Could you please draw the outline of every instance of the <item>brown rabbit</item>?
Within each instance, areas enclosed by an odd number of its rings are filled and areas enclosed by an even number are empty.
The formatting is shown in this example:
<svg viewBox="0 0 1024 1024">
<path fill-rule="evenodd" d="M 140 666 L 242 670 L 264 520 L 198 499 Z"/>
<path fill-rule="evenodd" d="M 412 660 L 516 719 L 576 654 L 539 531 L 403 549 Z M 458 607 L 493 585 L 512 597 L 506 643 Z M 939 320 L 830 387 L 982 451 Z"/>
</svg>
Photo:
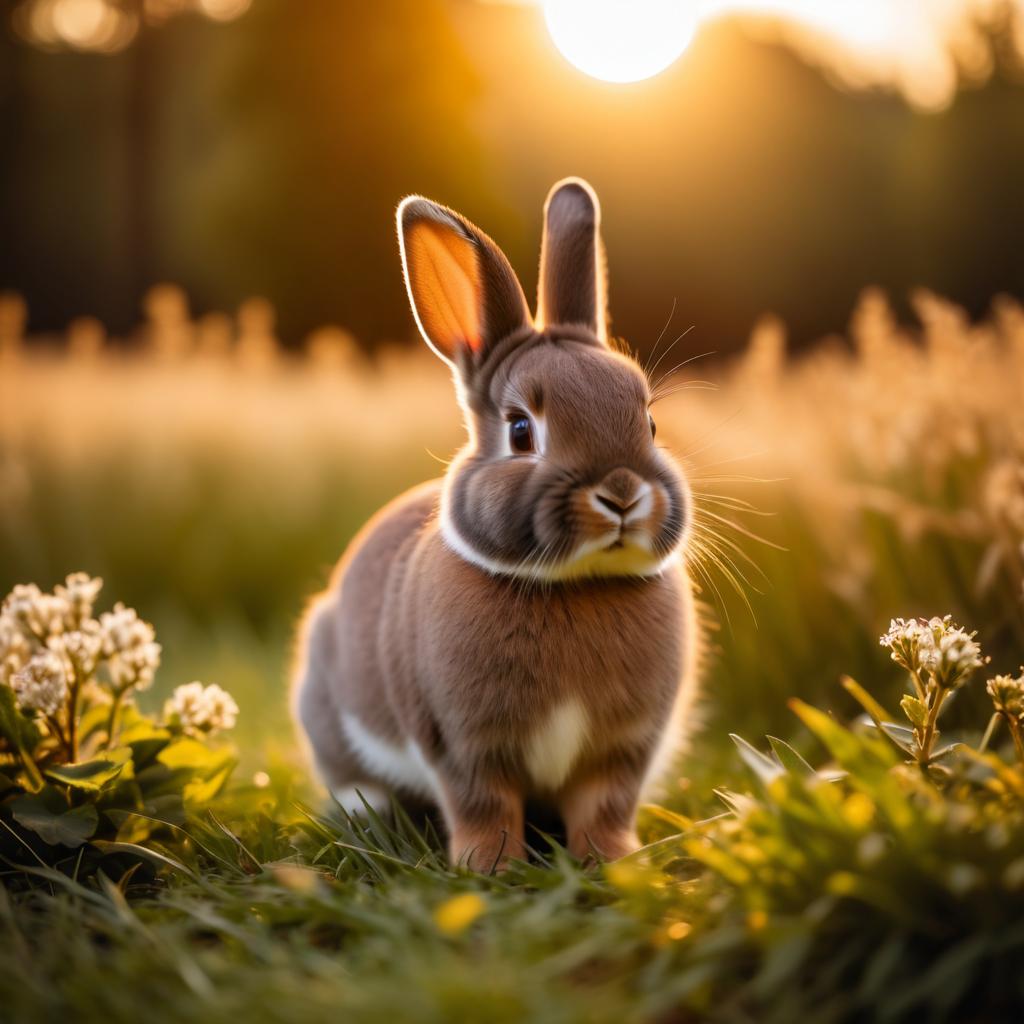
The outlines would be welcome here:
<svg viewBox="0 0 1024 1024">
<path fill-rule="evenodd" d="M 537 318 L 532 320 L 520 283 L 496 244 L 459 214 L 421 197 L 408 197 L 397 208 L 399 245 L 415 320 L 428 345 L 451 366 L 470 438 L 442 479 L 417 487 L 381 510 L 352 543 L 326 592 L 315 600 L 305 620 L 294 693 L 296 715 L 310 741 L 317 770 L 340 804 L 358 813 L 361 799 L 384 805 L 391 790 L 436 802 L 447 824 L 451 860 L 486 871 L 524 854 L 523 799 L 534 796 L 553 802 L 564 819 L 569 849 L 578 857 L 617 858 L 639 847 L 633 823 L 640 795 L 678 745 L 695 689 L 693 668 L 698 639 L 684 552 L 691 498 L 679 471 L 655 444 L 648 381 L 634 361 L 608 345 L 598 202 L 587 183 L 569 178 L 554 187 L 546 203 Z"/>
</svg>

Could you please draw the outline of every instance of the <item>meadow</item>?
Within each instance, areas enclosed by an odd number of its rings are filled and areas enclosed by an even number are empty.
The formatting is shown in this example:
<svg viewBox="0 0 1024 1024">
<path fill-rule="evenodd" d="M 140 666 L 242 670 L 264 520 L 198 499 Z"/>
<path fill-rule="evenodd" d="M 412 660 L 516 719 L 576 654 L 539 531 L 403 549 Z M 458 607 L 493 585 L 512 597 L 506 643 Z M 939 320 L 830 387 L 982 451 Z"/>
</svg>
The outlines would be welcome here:
<svg viewBox="0 0 1024 1024">
<path fill-rule="evenodd" d="M 137 344 L 106 344 L 96 323 L 77 323 L 67 337 L 22 342 L 9 306 L 0 326 L 0 594 L 28 581 L 48 590 L 79 569 L 104 579 L 104 592 L 152 622 L 164 651 L 155 686 L 138 698 L 142 712 L 155 712 L 175 687 L 195 679 L 225 687 L 241 709 L 231 738 L 239 762 L 225 789 L 188 804 L 188 817 L 145 837 L 158 857 L 128 871 L 117 858 L 90 875 L 32 861 L 13 838 L 0 845 L 7 887 L 0 890 L 0 1002 L 7 1020 L 182 1020 L 635 1021 L 1005 1020 L 1024 1005 L 1019 965 L 1024 939 L 1024 775 L 1013 744 L 1019 733 L 1014 678 L 1024 653 L 1024 309 L 1003 297 L 978 324 L 935 294 L 913 295 L 914 323 L 900 324 L 877 291 L 860 297 L 847 333 L 789 356 L 782 323 L 762 320 L 741 357 L 725 362 L 679 313 L 645 349 L 651 374 L 675 382 L 654 409 L 659 437 L 688 470 L 698 506 L 690 557 L 704 610 L 703 700 L 688 751 L 656 803 L 641 813 L 642 856 L 586 869 L 538 831 L 532 860 L 494 878 L 449 868 L 432 822 L 345 819 L 308 780 L 288 718 L 287 678 L 295 623 L 364 518 L 404 487 L 438 474 L 462 437 L 449 379 L 428 352 L 395 347 L 368 358 L 344 331 L 321 330 L 299 355 L 278 349 L 269 308 L 251 302 L 236 323 L 217 316 L 191 321 L 173 289 L 156 293 Z M 892 620 L 951 616 L 991 660 L 955 679 L 878 643 Z M 942 750 L 917 715 L 941 709 Z M 994 701 L 984 681 L 1008 673 Z M 953 625 L 932 625 L 938 650 Z"/>
</svg>

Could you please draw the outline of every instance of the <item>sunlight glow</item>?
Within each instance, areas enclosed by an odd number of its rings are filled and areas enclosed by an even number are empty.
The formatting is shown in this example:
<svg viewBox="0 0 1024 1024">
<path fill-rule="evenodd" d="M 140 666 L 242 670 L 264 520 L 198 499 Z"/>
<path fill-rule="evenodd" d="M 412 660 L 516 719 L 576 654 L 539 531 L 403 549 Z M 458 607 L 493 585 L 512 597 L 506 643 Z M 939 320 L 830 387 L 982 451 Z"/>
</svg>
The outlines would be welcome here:
<svg viewBox="0 0 1024 1024">
<path fill-rule="evenodd" d="M 1007 20 L 1015 49 L 1024 57 L 1024 0 L 519 0 L 541 3 L 550 35 L 561 53 L 575 66 L 591 76 L 610 82 L 629 82 L 649 77 L 669 66 L 685 50 L 698 24 L 719 17 L 736 16 L 749 32 L 782 42 L 845 86 L 854 89 L 887 88 L 901 92 L 911 104 L 926 111 L 947 108 L 961 83 L 982 83 L 993 73 L 994 55 L 989 29 Z"/>
<path fill-rule="evenodd" d="M 697 4 L 688 0 L 544 0 L 544 16 L 552 39 L 563 56 L 582 71 L 601 80 L 620 83 L 639 81 L 657 74 L 673 63 L 684 51 L 692 38 L 698 22 Z"/>
<path fill-rule="evenodd" d="M 985 78 L 991 71 L 991 53 L 984 34 L 985 17 L 993 17 L 989 0 L 835 0 L 825 3 L 814 0 L 710 0 L 716 13 L 742 15 L 756 28 L 758 19 L 770 34 L 782 40 L 811 62 L 829 70 L 844 84 L 857 89 L 883 84 L 900 90 L 909 101 L 922 109 L 941 109 L 949 104 L 961 78 Z"/>
</svg>

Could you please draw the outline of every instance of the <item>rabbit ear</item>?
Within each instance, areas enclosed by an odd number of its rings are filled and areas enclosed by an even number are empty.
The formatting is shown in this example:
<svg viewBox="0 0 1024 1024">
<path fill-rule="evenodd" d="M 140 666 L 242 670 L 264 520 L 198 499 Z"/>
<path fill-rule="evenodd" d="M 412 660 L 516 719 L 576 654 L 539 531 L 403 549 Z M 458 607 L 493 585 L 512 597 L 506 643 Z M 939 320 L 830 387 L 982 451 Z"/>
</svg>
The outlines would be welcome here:
<svg viewBox="0 0 1024 1024">
<path fill-rule="evenodd" d="M 421 197 L 411 196 L 403 200 L 397 210 L 398 232 L 404 275 L 413 312 L 420 331 L 430 347 L 442 358 L 453 365 L 462 365 L 467 355 L 478 360 L 496 343 L 531 322 L 523 290 L 503 253 L 488 236 L 454 211 Z"/>
<path fill-rule="evenodd" d="M 606 309 L 606 286 L 603 248 L 600 236 L 600 207 L 596 194 L 589 184 L 579 178 L 566 178 L 553 186 L 545 203 L 537 317 L 538 329 L 555 324 L 580 325 L 592 331 L 604 342 L 607 336 Z"/>
</svg>

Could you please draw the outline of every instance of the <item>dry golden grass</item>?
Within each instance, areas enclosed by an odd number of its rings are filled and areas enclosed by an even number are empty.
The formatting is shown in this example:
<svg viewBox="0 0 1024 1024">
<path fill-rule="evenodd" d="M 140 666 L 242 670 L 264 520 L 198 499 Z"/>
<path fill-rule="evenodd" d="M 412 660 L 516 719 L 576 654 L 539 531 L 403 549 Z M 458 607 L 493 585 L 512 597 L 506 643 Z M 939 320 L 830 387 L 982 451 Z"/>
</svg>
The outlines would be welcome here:
<svg viewBox="0 0 1024 1024">
<path fill-rule="evenodd" d="M 74 324 L 69 337 L 25 346 L 10 298 L 0 305 L 0 525 L 5 585 L 27 578 L 46 584 L 79 566 L 101 574 L 159 621 L 161 611 L 216 633 L 221 619 L 248 622 L 267 646 L 236 689 L 277 693 L 286 660 L 287 637 L 305 596 L 322 582 L 346 540 L 374 508 L 405 486 L 439 473 L 463 436 L 446 369 L 421 346 L 388 349 L 370 361 L 340 329 L 321 330 L 300 353 L 285 353 L 274 338 L 272 310 L 257 299 L 243 307 L 236 322 L 214 315 L 192 323 L 179 292 L 155 289 L 135 346 L 108 344 L 94 321 Z M 987 321 L 972 325 L 960 310 L 928 293 L 913 297 L 920 325 L 900 326 L 880 293 L 868 291 L 854 310 L 850 343 L 834 337 L 795 357 L 787 356 L 783 325 L 769 319 L 756 326 L 745 354 L 730 364 L 692 358 L 695 332 L 653 354 L 657 378 L 677 363 L 685 364 L 657 389 L 668 394 L 655 405 L 660 440 L 686 464 L 699 498 L 694 552 L 704 595 L 725 625 L 716 663 L 732 680 L 722 706 L 740 709 L 740 687 L 770 672 L 775 696 L 788 696 L 822 647 L 849 653 L 896 614 L 954 612 L 996 635 L 996 652 L 1021 642 L 1024 520 L 1024 311 L 1002 298 Z M 188 675 L 211 676 L 204 666 L 186 660 Z M 837 629 L 836 612 L 858 629 Z M 778 646 L 773 666 L 765 643 Z"/>
</svg>

